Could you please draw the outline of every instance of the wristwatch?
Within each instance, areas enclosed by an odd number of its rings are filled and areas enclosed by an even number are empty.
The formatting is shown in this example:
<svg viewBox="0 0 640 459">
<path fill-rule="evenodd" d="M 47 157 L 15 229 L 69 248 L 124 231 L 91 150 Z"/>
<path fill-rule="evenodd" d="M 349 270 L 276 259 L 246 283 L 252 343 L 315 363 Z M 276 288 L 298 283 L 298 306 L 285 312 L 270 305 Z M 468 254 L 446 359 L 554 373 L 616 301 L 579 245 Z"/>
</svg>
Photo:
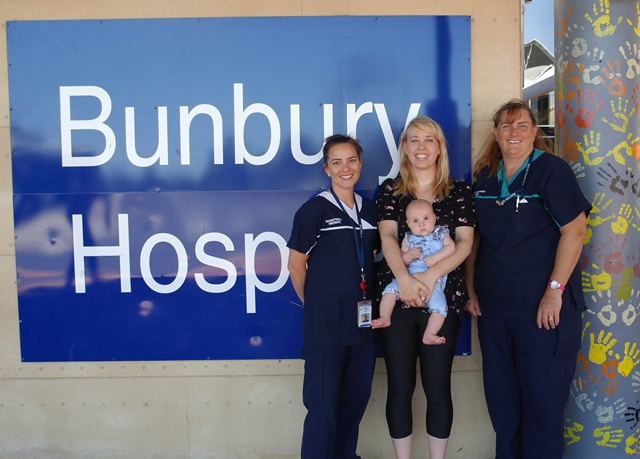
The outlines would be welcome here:
<svg viewBox="0 0 640 459">
<path fill-rule="evenodd" d="M 548 285 L 551 289 L 555 290 L 559 290 L 563 291 L 565 290 L 565 286 L 563 285 L 558 281 L 554 279 L 550 281 Z"/>
</svg>

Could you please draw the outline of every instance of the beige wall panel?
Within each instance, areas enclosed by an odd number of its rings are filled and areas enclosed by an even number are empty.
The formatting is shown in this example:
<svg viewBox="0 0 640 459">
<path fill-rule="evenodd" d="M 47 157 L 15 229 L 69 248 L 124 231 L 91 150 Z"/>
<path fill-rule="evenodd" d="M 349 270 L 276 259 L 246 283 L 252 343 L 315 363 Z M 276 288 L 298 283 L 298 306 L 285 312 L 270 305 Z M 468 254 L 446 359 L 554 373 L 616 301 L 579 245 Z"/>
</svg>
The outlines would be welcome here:
<svg viewBox="0 0 640 459">
<path fill-rule="evenodd" d="M 115 0 L 79 2 L 75 0 L 0 0 L 0 203 L 0 359 L 0 455 L 3 459 L 42 458 L 178 458 L 219 459 L 298 458 L 302 423 L 305 412 L 301 399 L 303 363 L 299 360 L 21 363 L 14 252 L 5 20 L 256 16 L 389 15 L 466 15 L 471 17 L 472 46 L 472 152 L 476 155 L 490 130 L 493 111 L 505 98 L 519 96 L 521 84 L 521 2 L 510 0 L 429 0 L 208 0 Z M 448 459 L 479 459 L 493 456 L 493 436 L 483 398 L 481 360 L 473 321 L 472 356 L 456 357 L 452 376 L 455 414 Z M 360 453 L 368 459 L 380 459 L 393 457 L 385 420 L 386 374 L 383 361 L 378 359 L 372 397 L 362 424 Z M 424 427 L 425 399 L 419 387 L 414 397 L 415 457 L 427 457 Z"/>
</svg>

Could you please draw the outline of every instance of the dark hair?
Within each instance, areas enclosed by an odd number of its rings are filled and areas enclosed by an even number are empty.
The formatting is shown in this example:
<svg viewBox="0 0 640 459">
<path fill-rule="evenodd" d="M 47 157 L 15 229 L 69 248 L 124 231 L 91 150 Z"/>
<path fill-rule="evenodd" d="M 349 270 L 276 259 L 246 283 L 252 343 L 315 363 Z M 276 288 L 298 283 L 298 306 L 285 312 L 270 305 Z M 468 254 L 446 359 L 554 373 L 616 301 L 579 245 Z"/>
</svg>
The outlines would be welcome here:
<svg viewBox="0 0 640 459">
<path fill-rule="evenodd" d="M 491 132 L 488 137 L 473 168 L 473 179 L 476 180 L 483 169 L 487 168 L 491 176 L 497 174 L 498 169 L 502 153 L 495 137 L 494 132 Z M 532 126 L 537 127 L 537 122 L 533 112 L 527 103 L 519 99 L 511 99 L 500 107 L 495 113 L 493 117 L 494 129 L 502 122 L 511 123 L 519 117 L 521 110 L 525 110 L 532 123 Z M 547 152 L 551 152 L 551 148 L 546 140 L 542 131 L 538 128 L 534 142 L 534 148 Z"/>
<path fill-rule="evenodd" d="M 339 144 L 347 144 L 352 145 L 355 150 L 359 158 L 363 150 L 362 146 L 360 144 L 357 140 L 350 136 L 341 134 L 334 134 L 334 135 L 327 137 L 322 150 L 324 163 L 327 164 L 328 162 L 329 152 L 331 148 Z"/>
</svg>

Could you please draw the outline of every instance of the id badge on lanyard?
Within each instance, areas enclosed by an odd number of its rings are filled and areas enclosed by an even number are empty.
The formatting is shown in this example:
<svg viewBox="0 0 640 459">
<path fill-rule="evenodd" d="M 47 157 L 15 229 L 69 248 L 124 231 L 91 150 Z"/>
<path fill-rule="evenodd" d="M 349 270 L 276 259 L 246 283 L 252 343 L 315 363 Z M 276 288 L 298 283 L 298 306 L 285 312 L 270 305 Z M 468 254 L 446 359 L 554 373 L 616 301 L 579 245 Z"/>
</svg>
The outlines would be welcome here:
<svg viewBox="0 0 640 459">
<path fill-rule="evenodd" d="M 362 300 L 357 303 L 358 315 L 358 327 L 361 328 L 371 327 L 372 308 L 372 304 L 371 300 Z"/>
<path fill-rule="evenodd" d="M 341 209 L 351 224 L 354 233 L 356 248 L 358 253 L 358 257 L 360 265 L 361 276 L 360 289 L 362 290 L 363 298 L 362 300 L 357 302 L 357 323 L 359 328 L 364 328 L 371 327 L 372 313 L 372 301 L 366 299 L 366 289 L 367 287 L 364 269 L 364 253 L 363 232 L 363 228 L 356 202 L 355 206 L 356 214 L 358 218 L 358 223 L 360 231 L 360 236 L 358 236 L 358 232 L 353 221 L 344 208 L 340 200 L 332 189 L 330 190 L 334 198 Z"/>
</svg>

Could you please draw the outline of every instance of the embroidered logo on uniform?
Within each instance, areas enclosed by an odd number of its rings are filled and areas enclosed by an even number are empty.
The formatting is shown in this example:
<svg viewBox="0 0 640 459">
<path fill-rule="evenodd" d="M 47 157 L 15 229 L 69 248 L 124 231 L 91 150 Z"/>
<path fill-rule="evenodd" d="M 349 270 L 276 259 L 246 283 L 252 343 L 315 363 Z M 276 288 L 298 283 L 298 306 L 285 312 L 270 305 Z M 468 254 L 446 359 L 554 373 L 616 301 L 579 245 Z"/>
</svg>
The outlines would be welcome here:
<svg viewBox="0 0 640 459">
<path fill-rule="evenodd" d="M 333 218 L 325 221 L 328 226 L 338 225 L 342 223 L 342 219 L 340 218 Z"/>
<path fill-rule="evenodd" d="M 485 190 L 479 190 L 474 192 L 474 197 L 477 196 L 481 195 L 479 194 L 484 194 L 485 192 Z"/>
</svg>

